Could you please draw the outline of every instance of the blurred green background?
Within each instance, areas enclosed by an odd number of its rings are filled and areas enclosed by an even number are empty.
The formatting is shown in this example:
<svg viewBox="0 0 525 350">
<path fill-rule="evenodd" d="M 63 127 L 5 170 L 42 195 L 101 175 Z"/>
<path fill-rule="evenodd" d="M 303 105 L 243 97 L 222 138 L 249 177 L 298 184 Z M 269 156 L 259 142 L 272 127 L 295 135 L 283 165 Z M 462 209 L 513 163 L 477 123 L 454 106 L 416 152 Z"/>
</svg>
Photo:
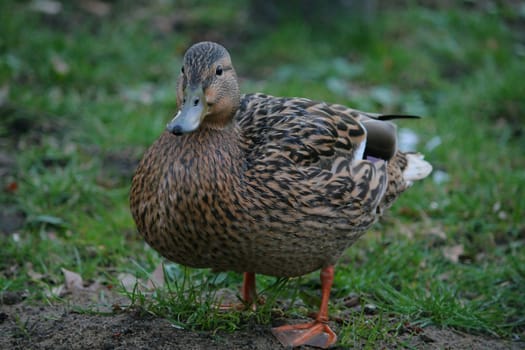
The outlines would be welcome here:
<svg viewBox="0 0 525 350">
<path fill-rule="evenodd" d="M 525 277 L 525 132 L 525 2 L 521 1 L 267 1 L 94 1 L 0 1 L 0 291 L 26 291 L 31 299 L 46 298 L 45 290 L 63 282 L 61 267 L 80 273 L 85 278 L 115 285 L 118 274 L 125 271 L 144 277 L 162 260 L 137 235 L 128 208 L 129 185 L 137 161 L 176 111 L 175 86 L 183 53 L 193 42 L 215 40 L 229 49 L 244 92 L 259 91 L 274 95 L 306 97 L 375 112 L 421 114 L 423 120 L 398 122 L 404 148 L 419 149 L 434 166 L 434 174 L 405 194 L 379 224 L 343 257 L 338 267 L 333 297 L 335 313 L 344 309 L 337 301 L 353 291 L 403 321 L 432 324 L 512 338 L 524 337 Z M 316 294 L 317 274 L 303 278 L 294 288 Z M 220 284 L 235 289 L 241 278 L 230 273 Z M 343 327 L 341 341 L 355 338 L 355 327 Z"/>
</svg>

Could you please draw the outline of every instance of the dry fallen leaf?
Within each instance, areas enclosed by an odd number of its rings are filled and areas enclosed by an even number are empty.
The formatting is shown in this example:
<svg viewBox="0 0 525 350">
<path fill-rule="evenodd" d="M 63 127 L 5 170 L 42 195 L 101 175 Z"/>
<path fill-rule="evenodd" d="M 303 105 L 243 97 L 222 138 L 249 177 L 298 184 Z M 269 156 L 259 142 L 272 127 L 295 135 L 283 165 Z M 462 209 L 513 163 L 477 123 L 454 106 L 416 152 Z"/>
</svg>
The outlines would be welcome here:
<svg viewBox="0 0 525 350">
<path fill-rule="evenodd" d="M 442 250 L 443 256 L 448 260 L 454 263 L 458 263 L 459 261 L 460 255 L 461 257 L 464 253 L 464 248 L 462 244 L 459 244 L 454 246 L 444 247 Z"/>
<path fill-rule="evenodd" d="M 83 281 L 82 277 L 78 274 L 63 268 L 61 269 L 64 275 L 65 281 L 65 286 L 67 290 L 71 291 L 75 289 L 84 289 Z"/>
<path fill-rule="evenodd" d="M 9 97 L 9 91 L 10 93 L 9 85 L 6 83 L 0 87 L 0 106 L 7 104 Z"/>
<path fill-rule="evenodd" d="M 54 296 L 61 297 L 67 294 L 73 294 L 81 292 L 95 292 L 101 289 L 102 285 L 97 281 L 85 286 L 83 279 L 80 274 L 68 270 L 62 267 L 61 269 L 64 275 L 64 284 L 52 287 L 51 290 L 46 292 L 47 296 Z"/>
<path fill-rule="evenodd" d="M 441 274 L 437 276 L 437 280 L 442 281 L 446 281 L 450 280 L 451 276 L 451 275 L 450 271 L 446 271 L 448 272 L 441 273 Z"/>
<path fill-rule="evenodd" d="M 135 286 L 139 281 L 135 276 L 129 273 L 121 273 L 117 277 L 126 292 L 130 293 L 134 291 Z"/>
<path fill-rule="evenodd" d="M 123 287 L 128 293 L 133 292 L 136 286 L 141 292 L 149 292 L 164 286 L 165 282 L 164 275 L 164 268 L 161 262 L 152 273 L 146 281 L 138 278 L 132 274 L 126 273 L 122 273 L 118 275 L 118 279 Z"/>
<path fill-rule="evenodd" d="M 33 266 L 34 265 L 30 262 L 27 262 L 25 265 L 27 271 L 27 275 L 34 281 L 38 281 L 42 280 L 45 276 L 42 274 L 34 271 Z"/>
<path fill-rule="evenodd" d="M 46 291 L 46 296 L 49 297 L 53 296 L 56 297 L 63 297 L 67 292 L 64 285 L 62 284 L 58 286 L 52 287 L 50 291 Z"/>
<path fill-rule="evenodd" d="M 69 65 L 62 57 L 55 55 L 51 58 L 51 62 L 54 70 L 57 74 L 62 75 L 62 76 L 67 74 L 70 70 Z"/>
<path fill-rule="evenodd" d="M 92 0 L 85 0 L 80 2 L 80 6 L 85 10 L 90 13 L 97 16 L 102 17 L 108 15 L 111 11 L 111 5 L 107 3 L 102 1 Z"/>
<path fill-rule="evenodd" d="M 445 241 L 447 238 L 446 234 L 442 228 L 440 227 L 432 227 L 428 232 L 428 234 L 436 237 L 443 241 Z"/>
<path fill-rule="evenodd" d="M 165 283 L 164 276 L 164 267 L 162 263 L 159 263 L 156 268 L 153 272 L 149 277 L 147 282 L 146 285 L 147 288 L 152 290 L 156 288 L 163 287 Z"/>
<path fill-rule="evenodd" d="M 33 0 L 30 8 L 35 11 L 47 14 L 48 15 L 56 15 L 61 12 L 62 8 L 62 4 L 58 1 L 46 0 Z"/>
</svg>

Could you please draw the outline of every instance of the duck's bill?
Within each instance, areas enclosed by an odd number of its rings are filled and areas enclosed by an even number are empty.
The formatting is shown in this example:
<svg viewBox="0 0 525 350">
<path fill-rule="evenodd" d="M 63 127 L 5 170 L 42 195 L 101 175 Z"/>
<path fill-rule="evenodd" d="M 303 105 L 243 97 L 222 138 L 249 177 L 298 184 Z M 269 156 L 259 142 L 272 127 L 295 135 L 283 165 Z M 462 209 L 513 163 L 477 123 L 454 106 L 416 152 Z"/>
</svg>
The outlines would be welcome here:
<svg viewBox="0 0 525 350">
<path fill-rule="evenodd" d="M 166 126 L 168 131 L 176 135 L 187 133 L 194 131 L 199 127 L 207 111 L 204 95 L 201 88 L 197 88 L 187 92 L 185 98 L 185 102 L 182 108 L 170 122 Z"/>
</svg>

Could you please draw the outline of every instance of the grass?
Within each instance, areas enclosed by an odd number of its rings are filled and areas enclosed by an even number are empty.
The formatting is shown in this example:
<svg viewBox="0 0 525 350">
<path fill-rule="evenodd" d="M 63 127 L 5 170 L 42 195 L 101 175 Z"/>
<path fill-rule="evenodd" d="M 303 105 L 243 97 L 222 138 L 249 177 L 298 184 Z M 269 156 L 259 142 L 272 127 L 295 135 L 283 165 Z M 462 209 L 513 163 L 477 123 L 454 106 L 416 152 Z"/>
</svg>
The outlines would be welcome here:
<svg viewBox="0 0 525 350">
<path fill-rule="evenodd" d="M 117 285 L 120 271 L 146 277 L 162 259 L 136 235 L 126 200 L 134 162 L 161 131 L 175 109 L 175 83 L 182 53 L 192 41 L 209 38 L 220 40 L 230 47 L 244 91 L 262 91 L 276 95 L 301 96 L 347 104 L 359 109 L 426 114 L 421 122 L 401 121 L 399 126 L 417 131 L 420 141 L 418 147 L 434 165 L 435 173 L 445 174 L 445 182 L 434 177 L 418 184 L 398 201 L 386 218 L 346 253 L 338 265 L 331 308 L 334 316 L 345 310 L 339 300 L 353 291 L 363 296 L 363 302 L 378 305 L 379 313 L 372 317 L 358 313 L 345 320 L 338 331 L 341 344 L 373 343 L 394 337 L 400 323 L 431 324 L 508 338 L 524 336 L 525 248 L 525 163 L 524 148 L 525 85 L 523 14 L 504 2 L 490 9 L 451 7 L 433 10 L 415 5 L 376 13 L 373 25 L 338 17 L 326 24 L 307 24 L 296 18 L 271 25 L 250 26 L 246 6 L 239 1 L 237 13 L 203 1 L 192 4 L 183 0 L 175 10 L 164 1 L 130 6 L 114 1 L 110 16 L 100 18 L 70 3 L 57 16 L 30 10 L 30 3 L 9 1 L 0 3 L 0 97 L 0 151 L 16 163 L 1 180 L 0 210 L 22 212 L 26 221 L 15 233 L 1 234 L 0 291 L 28 291 L 31 299 L 40 300 L 51 286 L 62 283 L 61 267 L 79 273 L 86 279 Z M 280 301 L 297 296 L 296 307 L 285 309 L 288 315 L 305 316 L 305 310 L 315 308 L 318 297 L 318 274 L 314 273 L 286 285 L 262 275 L 257 283 L 266 291 L 269 306 L 255 316 L 239 313 L 220 313 L 212 306 L 217 288 L 238 289 L 240 276 L 230 273 L 217 276 L 206 270 L 191 270 L 168 264 L 169 285 L 151 297 L 137 290 L 129 295 L 132 303 L 188 329 L 235 329 L 250 321 L 269 323 Z M 443 250 L 460 245 L 464 249 L 456 262 L 446 259 Z M 164 25 L 170 14 L 184 13 L 175 32 Z M 236 28 L 250 28 L 243 37 Z"/>
<path fill-rule="evenodd" d="M 130 307 L 158 316 L 169 319 L 177 328 L 195 330 L 212 330 L 216 332 L 220 330 L 233 331 L 243 325 L 256 323 L 267 324 L 271 321 L 277 298 L 289 295 L 284 289 L 291 284 L 285 279 L 273 279 L 265 278 L 259 285 L 258 296 L 265 302 L 257 307 L 256 312 L 249 310 L 238 310 L 229 307 L 236 304 L 242 305 L 241 299 L 232 299 L 220 291 L 242 282 L 232 273 L 212 273 L 207 269 L 200 270 L 192 269 L 174 264 L 163 265 L 166 282 L 165 288 L 158 288 L 152 291 L 143 290 L 138 282 L 132 290 L 128 290 L 124 292 L 129 298 L 131 303 Z M 221 310 L 221 305 L 229 308 Z"/>
</svg>

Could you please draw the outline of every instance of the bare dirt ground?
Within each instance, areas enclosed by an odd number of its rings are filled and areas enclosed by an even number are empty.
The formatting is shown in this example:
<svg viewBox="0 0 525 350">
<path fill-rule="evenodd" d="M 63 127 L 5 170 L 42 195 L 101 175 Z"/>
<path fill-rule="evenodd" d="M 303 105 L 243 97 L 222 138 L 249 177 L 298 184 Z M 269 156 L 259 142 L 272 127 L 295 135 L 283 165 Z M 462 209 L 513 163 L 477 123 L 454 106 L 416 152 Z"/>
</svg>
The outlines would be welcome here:
<svg viewBox="0 0 525 350">
<path fill-rule="evenodd" d="M 244 330 L 231 333 L 194 332 L 176 328 L 167 320 L 151 316 L 135 310 L 123 309 L 116 305 L 127 305 L 130 301 L 114 293 L 104 293 L 104 298 L 100 298 L 100 293 L 86 292 L 70 294 L 65 302 L 53 304 L 35 304 L 24 301 L 23 296 L 15 293 L 4 293 L 0 301 L 0 349 L 187 349 L 284 349 L 271 334 L 270 326 L 253 324 L 247 326 Z M 525 349 L 525 344 L 467 334 L 451 330 L 428 327 L 415 333 L 405 333 L 399 336 L 397 343 L 379 343 L 382 349 L 410 348 L 415 349 Z M 367 344 L 355 344 L 354 349 L 363 347 Z M 86 308 L 97 312 L 86 313 Z M 346 347 L 337 346 L 333 349 L 345 349 Z M 311 349 L 305 346 L 299 349 Z M 338 325 L 333 325 L 336 331 Z"/>
</svg>

